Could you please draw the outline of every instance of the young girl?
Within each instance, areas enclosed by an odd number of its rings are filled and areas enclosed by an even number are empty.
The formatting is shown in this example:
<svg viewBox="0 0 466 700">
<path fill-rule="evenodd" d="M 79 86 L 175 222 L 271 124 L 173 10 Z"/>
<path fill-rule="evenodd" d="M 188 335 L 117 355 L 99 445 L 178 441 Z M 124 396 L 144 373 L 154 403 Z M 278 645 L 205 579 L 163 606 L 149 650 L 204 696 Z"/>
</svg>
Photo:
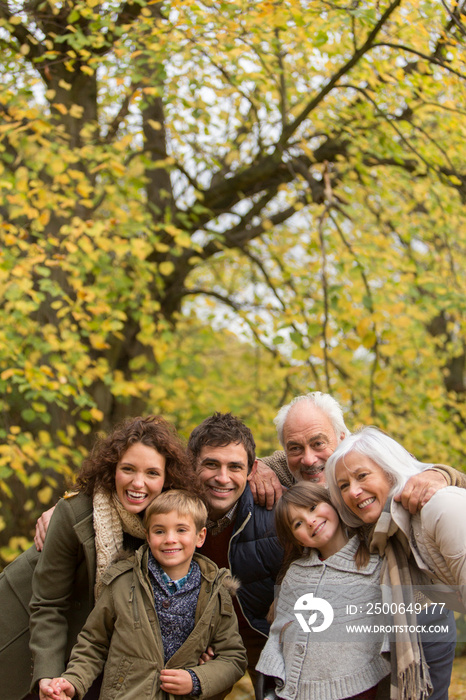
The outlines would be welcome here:
<svg viewBox="0 0 466 700">
<path fill-rule="evenodd" d="M 368 605 L 381 602 L 380 579 L 380 559 L 378 555 L 371 555 L 357 535 L 349 538 L 344 526 L 330 500 L 327 490 L 321 486 L 301 481 L 286 491 L 277 504 L 275 514 L 277 533 L 285 549 L 287 570 L 282 582 L 277 604 L 276 615 L 256 669 L 265 675 L 274 677 L 276 695 L 285 700 L 340 700 L 344 699 L 373 700 L 377 692 L 377 684 L 390 673 L 390 664 L 382 650 L 382 640 L 375 634 L 356 635 L 347 630 L 347 625 L 367 625 L 371 623 L 367 615 Z"/>
</svg>

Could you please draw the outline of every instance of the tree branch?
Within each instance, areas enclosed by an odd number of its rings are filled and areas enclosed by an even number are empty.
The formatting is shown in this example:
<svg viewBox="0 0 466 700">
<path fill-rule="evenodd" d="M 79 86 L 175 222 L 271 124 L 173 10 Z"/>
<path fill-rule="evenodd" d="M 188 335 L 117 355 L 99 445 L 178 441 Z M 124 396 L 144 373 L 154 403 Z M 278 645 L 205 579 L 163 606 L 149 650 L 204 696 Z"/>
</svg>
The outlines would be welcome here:
<svg viewBox="0 0 466 700">
<path fill-rule="evenodd" d="M 313 98 L 295 119 L 283 131 L 276 148 L 281 152 L 285 147 L 290 137 L 307 117 L 320 103 L 333 88 L 337 85 L 338 81 L 354 67 L 362 57 L 366 53 L 371 49 L 378 34 L 393 13 L 401 3 L 401 0 L 395 0 L 389 6 L 375 26 L 368 35 L 364 43 L 359 50 L 355 51 L 353 55 L 334 75 L 327 83 L 321 91 Z"/>
<path fill-rule="evenodd" d="M 440 66 L 449 72 L 464 80 L 466 79 L 466 75 L 461 73 L 450 67 L 446 63 L 446 62 L 431 55 L 425 54 L 410 47 L 392 42 L 380 42 L 373 45 L 373 47 L 387 47 L 412 54 L 424 59 L 429 63 Z"/>
<path fill-rule="evenodd" d="M 10 22 L 11 29 L 10 34 L 16 38 L 20 45 L 26 45 L 30 48 L 28 54 L 24 56 L 25 60 L 30 61 L 37 59 L 43 56 L 45 49 L 29 31 L 23 23 L 16 24 L 12 25 Z M 4 19 L 9 22 L 13 16 L 13 14 L 9 9 L 7 3 L 2 1 L 0 4 L 0 19 Z M 18 47 L 14 47 L 14 45 L 8 42 L 4 43 L 14 51 L 18 52 Z"/>
</svg>

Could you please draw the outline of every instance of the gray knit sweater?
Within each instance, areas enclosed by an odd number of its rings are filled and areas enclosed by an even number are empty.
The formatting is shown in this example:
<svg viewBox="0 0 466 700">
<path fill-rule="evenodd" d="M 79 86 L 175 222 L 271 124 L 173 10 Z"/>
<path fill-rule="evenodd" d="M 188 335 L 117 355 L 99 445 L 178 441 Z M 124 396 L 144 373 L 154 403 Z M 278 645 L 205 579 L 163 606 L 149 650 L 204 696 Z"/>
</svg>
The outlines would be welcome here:
<svg viewBox="0 0 466 700">
<path fill-rule="evenodd" d="M 383 652 L 383 639 L 372 634 L 358 635 L 346 632 L 346 624 L 370 624 L 370 618 L 367 614 L 368 603 L 381 602 L 380 577 L 380 559 L 378 555 L 371 555 L 369 563 L 365 568 L 358 570 L 353 559 L 359 544 L 357 537 L 353 537 L 341 550 L 324 561 L 320 560 L 316 550 L 309 550 L 308 555 L 294 562 L 288 570 L 282 583 L 277 605 L 276 617 L 256 669 L 266 675 L 278 678 L 276 694 L 285 700 L 340 700 L 357 694 L 374 686 L 390 672 L 390 663 Z M 324 619 L 319 611 L 314 622 L 308 620 L 313 608 L 301 614 L 311 628 L 309 632 L 303 630 L 296 617 L 295 603 L 302 595 L 314 593 L 314 598 L 322 598 L 333 606 L 334 620 L 326 631 L 312 631 L 312 626 L 319 626 Z M 353 606 L 350 611 L 358 610 L 353 614 L 348 614 L 349 605 Z"/>
</svg>

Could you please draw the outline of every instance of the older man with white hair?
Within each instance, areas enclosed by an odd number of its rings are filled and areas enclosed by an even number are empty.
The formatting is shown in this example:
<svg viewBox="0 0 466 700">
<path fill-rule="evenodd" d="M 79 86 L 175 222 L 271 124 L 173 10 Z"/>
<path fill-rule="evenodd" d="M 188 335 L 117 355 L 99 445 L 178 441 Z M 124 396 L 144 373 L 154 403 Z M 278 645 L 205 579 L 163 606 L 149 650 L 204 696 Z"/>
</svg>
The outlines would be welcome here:
<svg viewBox="0 0 466 700">
<path fill-rule="evenodd" d="M 298 397 L 280 409 L 274 421 L 276 426 L 279 439 L 285 450 L 287 465 L 295 480 L 307 480 L 318 483 L 325 483 L 324 471 L 326 460 L 334 451 L 338 443 L 351 433 L 345 425 L 342 409 L 336 400 L 328 394 L 313 392 L 314 393 Z M 278 453 L 278 462 L 281 460 Z"/>
</svg>

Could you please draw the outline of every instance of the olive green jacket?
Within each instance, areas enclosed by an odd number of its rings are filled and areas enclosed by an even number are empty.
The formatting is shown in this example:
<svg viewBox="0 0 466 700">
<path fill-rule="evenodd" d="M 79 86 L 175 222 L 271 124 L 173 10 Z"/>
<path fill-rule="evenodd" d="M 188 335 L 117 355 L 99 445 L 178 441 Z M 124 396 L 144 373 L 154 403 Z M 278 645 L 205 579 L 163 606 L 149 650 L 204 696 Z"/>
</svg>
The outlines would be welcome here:
<svg viewBox="0 0 466 700">
<path fill-rule="evenodd" d="M 78 493 L 62 499 L 58 502 L 48 528 L 43 550 L 36 567 L 32 584 L 32 595 L 30 603 L 30 646 L 34 663 L 32 683 L 33 687 L 42 677 L 58 677 L 63 673 L 72 648 L 94 604 L 94 592 L 96 561 L 92 498 L 82 493 Z"/>
<path fill-rule="evenodd" d="M 93 592 L 96 564 L 91 498 L 83 494 L 75 494 L 59 501 L 50 522 L 42 554 L 33 546 L 8 565 L 0 575 L 0 679 L 0 700 L 21 700 L 40 678 L 60 675 L 65 669 L 67 660 L 78 635 L 94 603 Z M 30 618 L 30 600 L 32 613 Z"/>
<path fill-rule="evenodd" d="M 33 545 L 17 558 L 0 573 L 0 700 L 20 700 L 28 694 L 32 677 L 32 658 L 29 648 L 29 603 L 32 592 L 32 576 L 40 554 Z"/>
<path fill-rule="evenodd" d="M 231 597 L 232 577 L 227 569 L 219 569 L 212 561 L 197 553 L 193 556 L 201 571 L 201 585 L 196 609 L 194 629 L 174 655 L 165 664 L 162 638 L 154 603 L 154 597 L 147 571 L 148 546 L 144 545 L 132 557 L 111 566 L 103 577 L 104 589 L 79 636 L 66 671 L 63 676 L 76 687 L 77 697 L 81 699 L 104 666 L 104 675 L 100 699 L 108 700 L 166 700 L 167 694 L 160 690 L 160 672 L 163 668 L 180 669 L 193 668 L 201 684 L 201 699 L 210 697 L 230 688 L 245 672 L 247 661 L 245 649 L 240 636 Z M 199 667 L 198 662 L 201 655 L 211 645 L 216 655 L 214 659 Z"/>
</svg>

